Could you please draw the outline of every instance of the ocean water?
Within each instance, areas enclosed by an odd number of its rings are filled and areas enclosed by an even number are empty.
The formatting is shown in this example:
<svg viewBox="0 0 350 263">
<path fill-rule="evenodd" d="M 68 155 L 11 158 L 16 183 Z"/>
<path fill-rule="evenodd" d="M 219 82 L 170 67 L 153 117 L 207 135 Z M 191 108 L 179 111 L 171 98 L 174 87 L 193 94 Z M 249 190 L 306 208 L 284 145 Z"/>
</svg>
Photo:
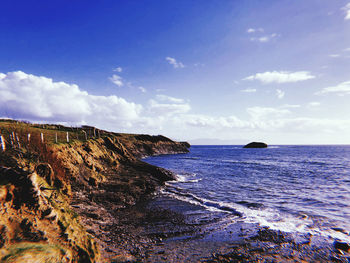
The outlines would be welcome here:
<svg viewBox="0 0 350 263">
<path fill-rule="evenodd" d="M 209 214 L 214 213 L 230 214 L 234 218 L 278 230 L 289 232 L 309 233 L 326 237 L 350 242 L 349 232 L 350 228 L 350 146 L 271 146 L 266 149 L 244 149 L 240 146 L 192 146 L 189 154 L 165 155 L 146 158 L 146 162 L 171 170 L 177 175 L 177 180 L 168 182 L 162 191 L 163 195 L 200 206 Z"/>
</svg>

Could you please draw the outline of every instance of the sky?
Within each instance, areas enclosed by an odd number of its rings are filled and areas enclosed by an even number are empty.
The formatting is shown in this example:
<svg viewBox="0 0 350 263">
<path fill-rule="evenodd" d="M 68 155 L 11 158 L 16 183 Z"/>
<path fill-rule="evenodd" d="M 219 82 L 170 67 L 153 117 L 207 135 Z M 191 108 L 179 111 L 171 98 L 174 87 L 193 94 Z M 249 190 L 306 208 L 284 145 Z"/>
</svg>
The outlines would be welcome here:
<svg viewBox="0 0 350 263">
<path fill-rule="evenodd" d="M 350 144 L 350 0 L 233 0 L 229 1 L 193 0 L 145 0 L 133 1 L 106 0 L 102 1 L 80 0 L 69 1 L 63 0 L 3 0 L 1 4 L 0 27 L 0 117 L 44 123 L 60 123 L 71 126 L 90 125 L 116 132 L 161 134 L 176 140 L 185 140 L 195 144 L 243 144 L 252 141 L 263 141 L 269 144 Z"/>
</svg>

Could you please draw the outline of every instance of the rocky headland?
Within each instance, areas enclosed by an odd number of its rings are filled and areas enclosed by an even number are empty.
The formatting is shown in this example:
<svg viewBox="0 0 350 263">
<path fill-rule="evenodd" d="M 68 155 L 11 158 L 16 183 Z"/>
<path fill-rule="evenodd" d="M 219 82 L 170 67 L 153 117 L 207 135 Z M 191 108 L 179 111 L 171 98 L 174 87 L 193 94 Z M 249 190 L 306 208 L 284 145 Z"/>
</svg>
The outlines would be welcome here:
<svg viewBox="0 0 350 263">
<path fill-rule="evenodd" d="M 0 151 L 0 262 L 99 262 L 128 261 L 130 246 L 136 241 L 129 231 L 122 227 L 125 213 L 120 213 L 152 196 L 157 188 L 163 185 L 165 181 L 174 179 L 174 175 L 169 171 L 143 162 L 140 158 L 153 155 L 188 152 L 189 144 L 175 142 L 163 136 L 156 136 L 113 133 L 86 126 L 79 128 L 71 128 L 58 125 L 36 125 L 8 120 L 0 120 Z"/>
</svg>

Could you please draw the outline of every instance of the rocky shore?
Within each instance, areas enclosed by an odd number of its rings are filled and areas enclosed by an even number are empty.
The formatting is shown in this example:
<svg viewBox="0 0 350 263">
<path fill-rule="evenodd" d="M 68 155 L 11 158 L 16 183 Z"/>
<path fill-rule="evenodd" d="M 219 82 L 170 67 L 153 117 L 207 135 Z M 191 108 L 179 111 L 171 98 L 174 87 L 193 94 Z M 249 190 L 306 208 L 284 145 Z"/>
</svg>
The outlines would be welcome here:
<svg viewBox="0 0 350 263">
<path fill-rule="evenodd" d="M 157 188 L 163 185 L 165 181 L 174 179 L 174 175 L 170 172 L 143 162 L 138 158 L 156 154 L 181 153 L 188 152 L 189 144 L 175 142 L 163 136 L 155 136 L 111 133 L 90 127 L 80 128 L 72 128 L 54 125 L 36 125 L 6 120 L 0 121 L 0 133 L 4 146 L 0 151 L 0 202 L 1 207 L 0 226 L 0 254 L 1 262 L 110 262 L 114 258 L 125 254 L 134 237 L 130 241 L 123 233 L 123 210 L 149 198 L 154 194 Z M 67 141 L 61 143 L 62 138 Z"/>
</svg>

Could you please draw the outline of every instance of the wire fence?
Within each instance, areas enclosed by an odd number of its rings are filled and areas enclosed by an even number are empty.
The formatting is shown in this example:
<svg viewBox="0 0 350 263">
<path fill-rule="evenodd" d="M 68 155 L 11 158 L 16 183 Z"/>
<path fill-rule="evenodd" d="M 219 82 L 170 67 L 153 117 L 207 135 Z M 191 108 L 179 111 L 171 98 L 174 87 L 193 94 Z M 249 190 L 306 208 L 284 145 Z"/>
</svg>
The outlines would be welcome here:
<svg viewBox="0 0 350 263">
<path fill-rule="evenodd" d="M 29 149 L 37 146 L 55 143 L 55 144 L 64 143 L 69 143 L 75 140 L 84 141 L 94 138 L 94 139 L 99 138 L 103 135 L 104 131 L 92 127 L 78 128 L 70 128 L 64 127 L 64 131 L 60 130 L 55 130 L 49 129 L 45 130 L 45 127 L 25 127 L 27 128 L 5 129 L 0 129 L 0 151 L 5 151 L 8 149 L 20 148 L 24 148 Z M 71 129 L 71 131 L 66 131 L 67 129 Z M 38 130 L 34 128 L 40 128 Z"/>
</svg>

